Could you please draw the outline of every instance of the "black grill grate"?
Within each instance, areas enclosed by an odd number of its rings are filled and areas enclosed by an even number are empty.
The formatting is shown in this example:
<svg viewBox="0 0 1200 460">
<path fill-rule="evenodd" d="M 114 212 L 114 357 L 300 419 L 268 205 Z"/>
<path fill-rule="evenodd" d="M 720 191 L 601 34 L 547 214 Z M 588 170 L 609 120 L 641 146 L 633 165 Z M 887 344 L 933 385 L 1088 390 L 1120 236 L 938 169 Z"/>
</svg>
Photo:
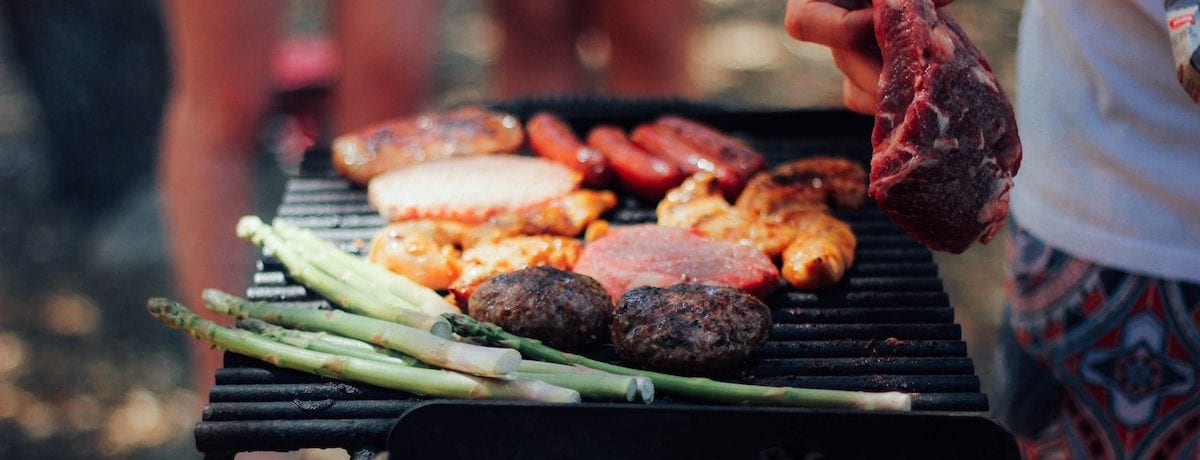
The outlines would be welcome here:
<svg viewBox="0 0 1200 460">
<path fill-rule="evenodd" d="M 751 383 L 851 390 L 916 392 L 913 410 L 979 415 L 989 408 L 983 395 L 930 251 L 914 241 L 870 204 L 864 209 L 839 214 L 850 223 L 859 239 L 856 263 L 840 285 L 817 293 L 785 289 L 768 299 L 776 321 L 770 340 L 756 360 L 728 378 Z M 425 399 L 390 390 L 332 381 L 275 367 L 229 353 L 195 432 L 198 449 L 210 453 L 340 446 L 351 450 L 381 448 L 397 418 Z M 385 222 L 365 203 L 365 192 L 329 172 L 327 152 L 311 153 L 300 176 L 289 179 L 277 217 L 335 241 L 348 251 L 357 251 Z M 772 163 L 809 154 L 841 154 L 862 160 L 867 153 L 860 119 L 852 137 L 829 127 L 830 134 L 800 133 L 800 137 L 767 137 L 755 143 Z M 293 282 L 277 259 L 260 259 L 248 297 L 303 308 L 331 308 L 331 303 Z M 653 209 L 627 197 L 607 218 L 616 223 L 653 222 Z M 748 120 L 772 119 L 762 114 L 718 115 L 704 120 L 729 129 L 756 132 L 743 124 Z M 597 359 L 615 359 L 610 345 L 589 353 Z M 819 116 L 826 113 L 795 112 L 789 118 Z M 690 404 L 661 397 L 655 404 Z M 769 136 L 772 125 L 759 125 Z"/>
</svg>

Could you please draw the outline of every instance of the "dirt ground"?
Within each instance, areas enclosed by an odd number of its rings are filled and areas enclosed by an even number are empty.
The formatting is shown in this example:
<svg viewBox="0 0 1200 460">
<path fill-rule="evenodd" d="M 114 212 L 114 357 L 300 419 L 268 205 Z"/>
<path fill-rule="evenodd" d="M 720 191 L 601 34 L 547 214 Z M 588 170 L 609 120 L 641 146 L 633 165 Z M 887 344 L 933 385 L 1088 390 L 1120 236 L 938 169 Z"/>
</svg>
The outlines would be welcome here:
<svg viewBox="0 0 1200 460">
<path fill-rule="evenodd" d="M 158 126 L 167 83 L 166 55 L 157 1 L 106 2 L 98 0 L 74 0 L 73 7 L 43 6 L 51 2 L 0 1 L 0 458 L 196 458 L 191 433 L 200 396 L 191 393 L 186 338 L 154 322 L 144 312 L 145 298 L 173 293 L 153 177 Z M 702 21 L 689 46 L 689 69 L 698 87 L 698 98 L 737 107 L 826 107 L 840 104 L 840 77 L 826 49 L 791 41 L 781 27 L 785 0 L 700 0 L 697 4 Z M 488 70 L 495 63 L 501 36 L 485 5 L 477 1 L 451 0 L 442 6 L 434 106 L 491 99 Z M 991 350 L 1003 295 L 1003 236 L 958 256 L 938 255 L 937 259 L 985 390 L 990 390 Z M 1020 0 L 958 0 L 951 8 L 991 61 L 1004 86 L 1013 89 L 1013 55 Z M 320 33 L 325 4 L 318 0 L 296 0 L 290 14 L 295 33 Z M 263 209 L 270 209 L 279 196 L 282 176 L 268 149 L 263 150 L 259 196 Z M 605 62 L 602 54 L 588 57 L 598 69 Z"/>
</svg>

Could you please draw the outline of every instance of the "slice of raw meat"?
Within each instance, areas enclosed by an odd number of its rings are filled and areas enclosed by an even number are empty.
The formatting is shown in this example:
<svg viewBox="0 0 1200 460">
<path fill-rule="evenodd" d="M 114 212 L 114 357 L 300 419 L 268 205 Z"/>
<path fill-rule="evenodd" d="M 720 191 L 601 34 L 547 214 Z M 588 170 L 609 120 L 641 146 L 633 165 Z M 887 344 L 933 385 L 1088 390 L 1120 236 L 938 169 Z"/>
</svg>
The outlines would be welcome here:
<svg viewBox="0 0 1200 460">
<path fill-rule="evenodd" d="M 523 210 L 565 195 L 578 187 L 583 175 L 564 166 L 545 159 L 512 155 L 484 155 L 453 158 L 423 163 L 383 174 L 371 180 L 368 189 L 368 201 L 382 215 L 392 221 L 414 218 L 449 219 L 469 223 L 479 223 L 499 214 Z"/>
<path fill-rule="evenodd" d="M 880 96 L 872 139 L 874 151 L 871 167 L 869 193 L 890 218 L 932 249 L 960 253 L 976 241 L 987 243 L 1003 223 L 1008 211 L 1008 193 L 1019 166 L 1022 152 L 1011 105 L 978 49 L 971 43 L 957 23 L 943 11 L 936 9 L 930 0 L 874 0 L 875 31 L 884 62 L 880 83 Z"/>
<path fill-rule="evenodd" d="M 574 271 L 597 279 L 614 299 L 619 299 L 627 290 L 641 286 L 664 287 L 682 283 L 724 286 L 740 288 L 762 299 L 779 286 L 779 272 L 768 257 L 753 247 L 729 242 L 709 240 L 688 229 L 665 227 L 648 224 L 613 228 L 608 235 L 587 245 L 574 267 Z"/>
</svg>

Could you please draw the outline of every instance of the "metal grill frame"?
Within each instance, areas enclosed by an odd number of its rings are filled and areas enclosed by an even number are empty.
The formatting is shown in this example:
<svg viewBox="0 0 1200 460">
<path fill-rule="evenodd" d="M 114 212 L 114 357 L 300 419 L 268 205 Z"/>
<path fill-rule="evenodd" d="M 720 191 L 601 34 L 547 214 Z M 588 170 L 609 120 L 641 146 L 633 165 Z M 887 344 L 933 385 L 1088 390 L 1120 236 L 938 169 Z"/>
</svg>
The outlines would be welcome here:
<svg viewBox="0 0 1200 460">
<path fill-rule="evenodd" d="M 907 443 L 912 450 L 873 451 L 862 445 L 857 454 L 907 452 L 919 457 L 952 455 L 967 458 L 1016 458 L 1013 436 L 984 415 L 987 405 L 929 250 L 914 241 L 871 206 L 863 210 L 838 214 L 850 222 L 860 241 L 855 264 L 839 287 L 814 293 L 785 289 L 769 298 L 776 323 L 770 341 L 754 362 L 730 378 L 764 384 L 859 390 L 894 390 L 915 392 L 914 413 L 899 414 L 717 406 L 665 398 L 645 407 L 622 407 L 612 404 L 586 404 L 565 410 L 540 404 L 434 401 L 370 386 L 333 381 L 286 370 L 228 352 L 195 432 L 197 448 L 211 458 L 223 458 L 244 450 L 291 450 L 307 447 L 342 447 L 360 457 L 388 448 L 400 453 L 437 452 L 412 444 L 423 438 L 458 431 L 456 417 L 507 420 L 505 435 L 516 435 L 540 425 L 544 436 L 572 438 L 587 432 L 623 433 L 627 439 L 625 452 L 615 446 L 570 453 L 571 458 L 601 458 L 620 451 L 621 456 L 645 458 L 717 451 L 689 449 L 696 437 L 680 430 L 655 428 L 655 439 L 641 439 L 633 431 L 601 421 L 611 420 L 648 429 L 655 421 L 682 424 L 692 415 L 706 413 L 711 426 L 733 431 L 759 444 L 730 443 L 728 453 L 765 452 L 778 459 L 780 453 L 854 453 L 851 433 L 859 426 L 891 426 L 890 432 L 918 436 L 924 430 L 962 433 L 929 445 L 916 438 Z M 749 138 L 773 163 L 809 153 L 840 154 L 864 163 L 868 161 L 871 119 L 840 110 L 734 111 L 681 101 L 641 102 L 572 99 L 515 101 L 495 107 L 525 119 L 539 109 L 560 113 L 580 133 L 601 122 L 629 128 L 664 113 L 682 114 Z M 307 154 L 298 176 L 290 179 L 276 216 L 343 244 L 344 250 L 357 251 L 384 222 L 365 202 L 365 192 L 333 174 L 327 151 L 315 150 Z M 330 308 L 332 304 L 291 281 L 279 261 L 264 256 L 246 296 L 255 300 L 286 301 L 297 308 Z M 510 442 L 502 435 L 478 437 L 478 432 L 451 451 L 441 450 L 441 456 L 472 453 L 471 446 L 507 445 L 510 449 L 494 454 L 512 458 L 562 453 Z M 628 223 L 653 221 L 652 208 L 625 197 L 609 219 Z M 615 360 L 610 348 L 601 348 L 592 357 Z M 811 439 L 843 439 L 844 443 L 816 442 Z M 769 429 L 783 420 L 791 429 Z M 564 446 L 550 442 L 545 449 L 560 449 Z M 546 425 L 540 422 L 560 419 L 564 422 Z M 648 441 L 653 448 L 637 448 Z"/>
</svg>

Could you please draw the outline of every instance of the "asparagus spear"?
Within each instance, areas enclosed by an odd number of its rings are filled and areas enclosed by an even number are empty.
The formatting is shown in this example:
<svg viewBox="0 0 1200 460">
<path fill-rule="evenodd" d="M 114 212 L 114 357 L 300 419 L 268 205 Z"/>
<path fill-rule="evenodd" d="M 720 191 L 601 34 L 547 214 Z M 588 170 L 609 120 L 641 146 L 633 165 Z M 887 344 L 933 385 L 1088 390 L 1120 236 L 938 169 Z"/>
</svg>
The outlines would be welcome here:
<svg viewBox="0 0 1200 460">
<path fill-rule="evenodd" d="M 406 302 L 428 314 L 435 315 L 461 312 L 458 308 L 448 302 L 434 290 L 413 281 L 406 277 L 394 273 L 379 265 L 366 262 L 360 257 L 349 254 L 310 232 L 277 219 L 272 223 L 275 230 L 286 240 L 287 244 L 293 245 L 316 265 L 324 269 L 336 270 L 343 275 L 329 273 L 336 276 L 354 276 L 363 278 L 381 292 Z"/>
<path fill-rule="evenodd" d="M 187 331 L 195 338 L 209 341 L 221 348 L 268 362 L 279 367 L 297 370 L 337 379 L 358 381 L 382 387 L 428 396 L 469 399 L 514 399 L 550 402 L 580 402 L 579 392 L 537 381 L 510 381 L 470 376 L 454 372 L 391 364 L 384 362 L 318 352 L 279 343 L 244 330 L 223 327 L 199 317 L 182 305 L 164 298 L 151 298 L 147 306 L 152 316 L 170 327 Z"/>
<path fill-rule="evenodd" d="M 303 329 L 329 332 L 365 341 L 390 349 L 402 352 L 431 365 L 477 375 L 490 376 L 505 376 L 515 371 L 521 362 L 520 353 L 510 349 L 485 347 L 451 341 L 414 328 L 382 320 L 336 310 L 325 311 L 282 307 L 259 302 L 250 302 L 214 289 L 206 289 L 202 295 L 209 309 L 228 316 L 259 319 L 269 322 Z"/>
<path fill-rule="evenodd" d="M 531 371 L 519 371 L 511 375 L 514 380 L 537 380 L 578 391 L 581 396 L 589 400 L 607 400 L 633 402 L 638 397 L 642 377 L 633 377 L 608 373 L 585 368 L 533 361 L 523 361 L 520 367 Z M 333 335 L 292 330 L 254 319 L 245 319 L 238 322 L 238 326 L 275 341 L 310 350 L 361 359 L 373 360 L 403 366 L 424 366 L 417 359 L 387 350 L 379 350 L 368 343 Z M 647 403 L 652 400 L 652 396 L 641 399 Z"/>
<path fill-rule="evenodd" d="M 543 344 L 539 341 L 514 335 L 491 323 L 484 323 L 462 314 L 445 314 L 457 334 L 494 345 L 511 347 L 518 350 L 525 356 L 555 363 L 570 365 L 580 365 L 616 374 L 631 375 L 644 375 L 653 380 L 655 387 L 664 392 L 685 397 L 728 403 L 759 405 L 788 405 L 825 408 L 851 408 L 869 410 L 911 410 L 911 395 L 897 392 L 877 393 L 786 387 L 772 387 L 720 382 L 705 378 L 680 376 L 639 370 L 610 364 L 554 349 Z"/>
<path fill-rule="evenodd" d="M 391 321 L 431 332 L 445 338 L 449 338 L 449 329 L 444 320 L 421 313 L 412 306 L 396 302 L 392 299 L 382 299 L 369 289 L 346 288 L 347 284 L 310 263 L 292 247 L 284 243 L 272 228 L 255 216 L 245 216 L 237 223 L 237 233 L 239 237 L 250 241 L 271 252 L 285 264 L 292 276 L 325 297 L 343 306 L 346 310 L 375 318 Z"/>
</svg>

